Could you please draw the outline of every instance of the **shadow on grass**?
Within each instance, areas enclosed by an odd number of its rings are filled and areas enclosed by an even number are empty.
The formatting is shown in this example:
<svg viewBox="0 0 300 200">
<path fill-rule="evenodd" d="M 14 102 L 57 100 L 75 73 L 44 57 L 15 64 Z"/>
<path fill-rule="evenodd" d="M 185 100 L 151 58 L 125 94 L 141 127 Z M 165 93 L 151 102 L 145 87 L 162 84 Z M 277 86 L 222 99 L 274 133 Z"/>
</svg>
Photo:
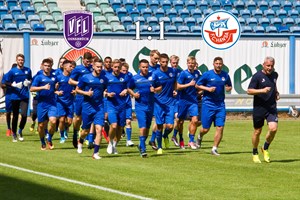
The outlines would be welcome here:
<svg viewBox="0 0 300 200">
<path fill-rule="evenodd" d="M 229 155 L 234 154 L 252 154 L 252 151 L 238 151 L 234 152 L 221 152 L 221 154 L 225 154 Z"/>
<path fill-rule="evenodd" d="M 300 159 L 287 159 L 283 160 L 271 160 L 271 162 L 275 162 L 284 163 L 299 162 L 300 160 Z"/>
<path fill-rule="evenodd" d="M 86 196 L 83 196 L 68 192 L 56 189 L 52 187 L 47 187 L 47 182 L 46 182 L 42 185 L 14 178 L 0 174 L 0 187 L 1 199 L 11 199 L 34 200 L 38 200 L 42 199 L 45 200 L 62 199 L 67 200 L 82 199 L 87 199 L 85 200 L 93 199 Z"/>
</svg>

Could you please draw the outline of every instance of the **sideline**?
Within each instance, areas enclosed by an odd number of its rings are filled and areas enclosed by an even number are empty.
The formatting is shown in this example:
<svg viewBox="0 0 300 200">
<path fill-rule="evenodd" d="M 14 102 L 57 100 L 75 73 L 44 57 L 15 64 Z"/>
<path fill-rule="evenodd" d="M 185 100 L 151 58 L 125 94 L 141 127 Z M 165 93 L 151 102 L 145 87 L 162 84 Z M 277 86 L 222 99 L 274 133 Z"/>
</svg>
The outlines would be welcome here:
<svg viewBox="0 0 300 200">
<path fill-rule="evenodd" d="M 116 190 L 104 187 L 91 184 L 83 182 L 70 179 L 53 175 L 41 172 L 31 170 L 15 166 L 3 163 L 0 162 L 0 166 L 9 168 L 14 169 L 25 172 L 42 176 L 60 180 L 63 181 L 79 185 L 94 188 L 100 190 L 125 196 L 138 199 L 145 200 L 153 200 L 153 199 L 137 195 Z"/>
</svg>

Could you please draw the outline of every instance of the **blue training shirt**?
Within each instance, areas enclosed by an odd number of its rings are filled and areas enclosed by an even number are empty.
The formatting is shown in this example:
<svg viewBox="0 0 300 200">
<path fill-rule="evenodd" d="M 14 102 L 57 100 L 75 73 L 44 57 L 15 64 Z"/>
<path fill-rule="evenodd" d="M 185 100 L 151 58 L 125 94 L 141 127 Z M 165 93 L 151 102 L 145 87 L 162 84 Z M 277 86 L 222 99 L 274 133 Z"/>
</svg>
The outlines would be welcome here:
<svg viewBox="0 0 300 200">
<path fill-rule="evenodd" d="M 12 87 L 8 85 L 6 85 L 5 92 L 5 97 L 6 99 L 10 99 L 12 92 Z M 1 84 L 5 84 L 7 81 L 8 74 L 6 73 L 5 73 L 2 78 Z"/>
<path fill-rule="evenodd" d="M 67 106 L 73 104 L 74 100 L 74 96 L 71 92 L 76 88 L 74 86 L 69 84 L 68 82 L 70 78 L 69 76 L 65 76 L 64 74 L 59 74 L 57 77 L 58 87 L 57 91 L 63 91 L 63 95 L 57 95 L 57 101 L 61 103 L 63 105 Z"/>
<path fill-rule="evenodd" d="M 79 80 L 83 75 L 91 73 L 92 71 L 93 70 L 91 65 L 87 67 L 86 67 L 83 65 L 79 65 L 77 66 L 73 69 L 71 73 L 70 78 L 76 81 L 80 81 Z M 76 94 L 76 98 L 81 98 L 81 99 L 83 98 L 82 95 L 78 94 Z"/>
</svg>

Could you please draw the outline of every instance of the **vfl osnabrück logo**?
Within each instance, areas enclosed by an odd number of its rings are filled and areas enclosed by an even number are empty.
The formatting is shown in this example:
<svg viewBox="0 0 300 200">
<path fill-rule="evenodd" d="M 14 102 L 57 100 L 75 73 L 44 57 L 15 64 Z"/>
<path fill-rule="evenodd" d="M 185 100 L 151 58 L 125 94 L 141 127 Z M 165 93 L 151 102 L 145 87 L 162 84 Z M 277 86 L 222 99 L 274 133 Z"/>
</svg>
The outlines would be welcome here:
<svg viewBox="0 0 300 200">
<path fill-rule="evenodd" d="M 239 21 L 238 20 L 234 15 L 229 12 L 221 10 L 219 10 L 212 13 L 205 18 L 203 22 L 202 29 L 202 36 L 204 40 L 207 44 L 213 48 L 220 50 L 222 50 L 227 49 L 231 47 L 239 40 L 240 36 L 240 30 L 241 30 Z"/>
<path fill-rule="evenodd" d="M 63 30 L 65 40 L 71 47 L 79 50 L 85 47 L 89 44 L 92 39 L 93 33 L 93 17 L 92 13 L 85 11 L 68 11 L 64 12 L 64 32 Z"/>
</svg>

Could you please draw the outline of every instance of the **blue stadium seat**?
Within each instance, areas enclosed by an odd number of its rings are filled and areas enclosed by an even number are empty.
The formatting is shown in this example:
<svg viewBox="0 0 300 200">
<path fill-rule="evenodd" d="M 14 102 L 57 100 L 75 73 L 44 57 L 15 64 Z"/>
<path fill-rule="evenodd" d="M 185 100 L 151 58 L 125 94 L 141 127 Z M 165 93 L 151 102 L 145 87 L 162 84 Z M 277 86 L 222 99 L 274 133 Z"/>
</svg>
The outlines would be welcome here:
<svg viewBox="0 0 300 200">
<path fill-rule="evenodd" d="M 196 3 L 199 9 L 202 10 L 208 9 L 208 2 L 204 0 L 200 0 L 202 1 L 196 1 Z"/>
<path fill-rule="evenodd" d="M 104 24 L 100 26 L 98 30 L 98 31 L 103 32 L 112 32 L 112 26 L 107 24 Z"/>
<path fill-rule="evenodd" d="M 195 18 L 191 17 L 188 17 L 184 19 L 184 21 L 185 25 L 189 27 L 194 26 L 196 25 L 196 21 Z"/>
<path fill-rule="evenodd" d="M 49 13 L 48 8 L 45 6 L 41 7 L 40 6 L 37 10 L 37 12 L 40 17 L 44 15 L 48 15 Z"/>
<path fill-rule="evenodd" d="M 17 6 L 18 5 L 18 1 L 16 0 L 6 0 L 6 4 L 8 8 L 9 8 L 13 6 Z"/>
<path fill-rule="evenodd" d="M 196 9 L 196 2 L 193 0 L 186 0 L 184 4 L 185 4 L 186 8 L 191 11 L 191 10 Z"/>
<path fill-rule="evenodd" d="M 177 30 L 176 26 L 172 25 L 168 25 L 170 26 L 165 26 L 165 31 L 169 33 L 176 33 L 177 31 Z"/>
<path fill-rule="evenodd" d="M 299 16 L 299 12 L 295 9 L 290 10 L 288 12 L 288 16 L 294 19 L 298 18 Z"/>
<path fill-rule="evenodd" d="M 160 0 L 160 4 L 163 9 L 166 10 L 171 9 L 172 8 L 171 1 L 167 0 Z"/>
<path fill-rule="evenodd" d="M 267 26 L 266 29 L 266 33 L 278 33 L 277 28 L 274 26 Z"/>
<path fill-rule="evenodd" d="M 171 19 L 177 17 L 178 14 L 176 9 L 172 8 L 173 9 L 168 9 L 166 12 L 166 16 L 167 16 Z"/>
<path fill-rule="evenodd" d="M 300 14 L 300 1 L 294 1 L 293 4 L 294 9 L 296 9 Z"/>
<path fill-rule="evenodd" d="M 140 10 L 147 8 L 147 5 L 146 0 L 136 0 L 135 4 L 137 9 Z"/>
<path fill-rule="evenodd" d="M 7 6 L 0 6 L 0 16 L 6 14 L 8 14 L 8 10 Z"/>
<path fill-rule="evenodd" d="M 273 0 L 274 1 L 270 1 L 269 4 L 270 9 L 271 9 L 275 12 L 280 9 L 281 5 L 280 5 L 279 1 Z"/>
<path fill-rule="evenodd" d="M 259 24 L 265 28 L 270 25 L 270 20 L 268 18 L 264 17 L 262 19 L 261 17 L 258 21 Z"/>
<path fill-rule="evenodd" d="M 151 17 L 152 15 L 152 10 L 149 8 L 145 8 L 141 10 L 141 15 L 144 16 L 145 19 L 147 19 L 147 17 Z"/>
<path fill-rule="evenodd" d="M 21 7 L 17 6 L 11 6 L 10 9 L 10 13 L 13 15 L 11 16 L 18 15 L 22 14 L 22 11 Z"/>
<path fill-rule="evenodd" d="M 146 25 L 141 25 L 140 28 L 140 32 L 148 33 L 149 32 L 148 27 L 150 26 Z"/>
<path fill-rule="evenodd" d="M 241 26 L 245 26 L 246 25 L 246 21 L 245 18 L 241 17 L 239 17 L 238 20 Z"/>
<path fill-rule="evenodd" d="M 238 18 L 239 14 L 238 10 L 237 10 L 234 8 L 228 11 L 231 12 L 234 16 Z"/>
<path fill-rule="evenodd" d="M 178 26 L 177 29 L 179 33 L 189 33 L 190 31 L 188 26 L 187 26 L 181 25 L 183 26 Z"/>
<path fill-rule="evenodd" d="M 55 0 L 45 0 L 45 3 L 46 5 L 49 9 L 54 7 L 58 7 L 57 1 Z"/>
<path fill-rule="evenodd" d="M 291 1 L 286 1 L 288 0 L 284 1 L 281 1 L 281 5 L 284 10 L 288 12 L 288 11 L 292 9 L 293 5 Z"/>
<path fill-rule="evenodd" d="M 5 4 L 5 0 L 0 0 L 0 6 L 4 6 Z M 5 30 L 3 28 L 3 25 L 1 30 Z M 2 24 L 1 23 L 1 25 L 2 25 Z"/>
<path fill-rule="evenodd" d="M 242 9 L 244 10 L 240 10 L 240 16 L 244 18 L 245 19 L 250 18 L 251 15 L 250 10 L 246 9 Z"/>
<path fill-rule="evenodd" d="M 148 25 L 152 27 L 153 26 L 159 25 L 158 24 L 158 18 L 154 16 L 150 17 L 148 17 L 147 20 Z"/>
<path fill-rule="evenodd" d="M 90 10 L 90 8 L 95 7 L 96 7 L 96 0 L 84 0 L 84 4 L 87 10 Z"/>
<path fill-rule="evenodd" d="M 247 18 L 246 21 L 247 25 L 251 27 L 252 28 L 255 26 L 257 26 L 258 22 L 256 18 L 252 17 L 251 18 Z"/>
<path fill-rule="evenodd" d="M 265 31 L 264 27 L 262 26 L 254 26 L 253 28 L 253 32 L 256 33 L 264 33 Z"/>
<path fill-rule="evenodd" d="M 195 18 L 195 19 L 203 17 L 202 16 L 202 11 L 198 8 L 194 9 L 192 9 L 191 12 L 191 16 Z"/>
<path fill-rule="evenodd" d="M 110 7 L 108 0 L 96 0 L 98 6 L 102 9 Z M 100 27 L 98 27 L 99 29 L 100 31 Z"/>
<path fill-rule="evenodd" d="M 8 31 L 17 31 L 18 29 L 17 25 L 14 23 L 6 23 L 5 25 L 4 23 L 5 30 Z"/>
<path fill-rule="evenodd" d="M 28 17 L 28 21 L 31 26 L 32 30 L 33 29 L 33 25 L 39 23 L 40 23 L 40 17 L 37 15 L 29 15 Z"/>
<path fill-rule="evenodd" d="M 120 21 L 118 17 L 116 16 L 111 16 L 107 17 L 107 20 L 109 24 L 113 27 L 115 25 L 120 25 Z"/>
<path fill-rule="evenodd" d="M 116 8 L 116 13 L 119 18 L 121 18 L 125 16 L 127 16 L 127 12 L 126 8 L 122 7 L 120 8 Z"/>
<path fill-rule="evenodd" d="M 222 4 L 223 9 L 229 11 L 233 8 L 233 5 L 231 1 L 229 0 L 224 0 Z"/>
<path fill-rule="evenodd" d="M 284 25 L 288 27 L 288 28 L 295 25 L 294 23 L 294 19 L 293 18 L 287 17 L 288 18 L 283 18 L 282 23 Z"/>
<path fill-rule="evenodd" d="M 295 20 L 294 18 L 295 25 L 298 25 L 299 27 L 300 23 L 300 18 L 296 18 Z"/>
<path fill-rule="evenodd" d="M 216 0 L 212 0 L 214 1 L 209 1 L 209 4 L 212 10 L 217 10 L 221 9 L 221 5 L 220 1 Z"/>
<path fill-rule="evenodd" d="M 272 25 L 276 27 L 277 28 L 282 25 L 282 20 L 280 18 L 276 17 L 277 18 L 272 18 L 270 21 L 270 25 Z"/>
<path fill-rule="evenodd" d="M 63 28 L 63 19 L 62 15 L 56 15 L 55 17 L 54 15 L 54 19 L 55 23 L 58 25 L 60 32 Z"/>
<path fill-rule="evenodd" d="M 125 32 L 125 27 L 123 25 L 117 24 L 119 25 L 113 25 L 112 27 L 112 31 L 115 32 Z"/>
<path fill-rule="evenodd" d="M 164 17 L 165 15 L 165 10 L 161 8 L 157 8 L 159 9 L 153 10 L 153 14 L 159 19 L 160 17 Z"/>
<path fill-rule="evenodd" d="M 51 15 L 55 18 L 55 16 L 59 16 L 62 15 L 61 10 L 59 8 L 55 7 L 51 7 L 50 10 Z M 94 13 L 93 14 L 93 18 L 95 19 L 95 17 L 103 15 L 102 14 L 102 12 L 100 8 L 98 7 L 93 7 L 95 8 L 90 8 L 90 12 Z M 54 9 L 58 9 L 59 10 L 54 10 Z"/>
<path fill-rule="evenodd" d="M 287 17 L 287 11 L 283 10 L 285 9 L 279 9 L 281 10 L 277 10 L 276 13 L 277 17 L 281 19 L 282 21 L 282 19 Z"/>
<path fill-rule="evenodd" d="M 204 16 L 207 16 L 213 12 L 215 12 L 210 8 L 206 9 L 203 11 Z"/>
<path fill-rule="evenodd" d="M 175 17 L 171 19 L 171 20 L 174 26 L 175 25 L 177 27 L 183 25 L 183 19 L 180 17 Z"/>
<path fill-rule="evenodd" d="M 0 31 L 4 31 L 4 28 L 2 23 L 0 23 Z"/>
<path fill-rule="evenodd" d="M 136 32 L 136 26 L 134 25 L 127 25 L 126 28 L 127 32 Z"/>
<path fill-rule="evenodd" d="M 28 20 L 28 16 L 30 15 L 34 15 L 35 14 L 35 10 L 34 7 L 30 6 L 29 7 L 25 7 L 24 10 L 23 10 L 26 17 Z"/>
<path fill-rule="evenodd" d="M 148 0 L 148 3 L 147 1 L 149 8 L 150 6 L 150 9 L 154 11 L 155 10 L 159 8 L 159 1 L 157 0 Z"/>
<path fill-rule="evenodd" d="M 241 32 L 244 33 L 252 33 L 253 31 L 251 27 L 249 26 L 242 26 L 241 28 Z"/>
<path fill-rule="evenodd" d="M 205 18 L 196 18 L 196 23 L 198 26 L 202 26 L 204 19 Z"/>
<path fill-rule="evenodd" d="M 159 25 L 156 25 L 151 27 L 152 28 L 151 32 L 157 32 L 155 33 L 160 32 L 160 26 Z"/>
<path fill-rule="evenodd" d="M 292 26 L 291 28 L 290 26 L 290 31 L 291 33 L 295 33 L 300 34 L 300 27 L 298 26 Z"/>
<path fill-rule="evenodd" d="M 110 0 L 111 7 L 115 10 L 118 8 L 120 8 L 122 3 L 121 4 L 121 0 Z"/>
<path fill-rule="evenodd" d="M 123 0 L 123 4 L 127 11 L 128 9 L 128 11 L 134 8 L 134 1 L 132 0 Z"/>
<path fill-rule="evenodd" d="M 278 32 L 281 33 L 289 33 L 290 31 L 289 32 L 289 27 L 287 26 L 283 26 L 285 25 L 278 27 Z"/>
<path fill-rule="evenodd" d="M 110 16 L 115 16 L 114 10 L 110 7 L 106 8 L 103 8 L 102 11 L 103 15 L 107 18 Z"/>
<path fill-rule="evenodd" d="M 42 0 L 36 0 L 32 1 L 32 3 L 33 7 L 37 10 L 39 8 L 44 6 L 44 1 Z"/>
<path fill-rule="evenodd" d="M 11 14 L 3 14 L 5 15 L 1 15 L 1 19 L 2 23 L 4 26 L 5 28 L 5 24 L 9 23 L 13 23 L 13 18 Z"/>
<path fill-rule="evenodd" d="M 184 8 L 184 9 L 179 10 L 178 13 L 180 17 L 184 19 L 185 18 L 190 17 L 190 13 L 188 9 Z"/>
<path fill-rule="evenodd" d="M 244 1 L 240 0 L 236 1 L 234 1 L 234 5 L 235 9 L 237 9 L 239 11 L 245 9 L 245 5 Z"/>
<path fill-rule="evenodd" d="M 159 20 L 159 22 L 164 21 L 164 26 L 171 25 L 171 21 L 169 17 L 160 17 Z"/>
<path fill-rule="evenodd" d="M 252 16 L 256 18 L 258 21 L 258 19 L 263 17 L 263 12 L 259 9 L 254 10 L 252 12 Z"/>
<path fill-rule="evenodd" d="M 45 26 L 43 24 L 37 23 L 38 24 L 34 24 L 32 28 L 34 32 L 35 31 L 45 31 Z"/>
<path fill-rule="evenodd" d="M 45 26 L 47 26 L 47 24 L 53 24 L 54 22 L 54 20 L 52 16 L 50 15 L 43 15 L 41 18 L 42 21 Z"/>
<path fill-rule="evenodd" d="M 245 3 L 245 7 L 249 10 L 250 10 L 251 13 L 253 10 L 256 10 L 257 6 L 255 1 L 246 1 Z"/>
<path fill-rule="evenodd" d="M 132 9 L 130 9 L 129 12 L 130 16 L 134 19 L 136 16 L 140 16 L 140 11 L 138 9 L 134 8 Z"/>
<path fill-rule="evenodd" d="M 98 28 L 101 26 L 99 25 L 107 24 L 107 20 L 105 16 L 98 16 L 94 18 L 95 23 Z"/>
<path fill-rule="evenodd" d="M 32 30 L 29 24 L 27 23 L 22 23 L 24 24 L 20 24 L 18 28 L 19 28 L 20 31 L 31 31 Z"/>
<path fill-rule="evenodd" d="M 266 16 L 269 20 L 275 17 L 276 15 L 274 10 L 270 9 L 266 10 L 264 12 L 265 18 Z"/>
<path fill-rule="evenodd" d="M 267 1 L 261 0 L 263 1 L 259 1 L 258 0 L 257 5 L 259 8 L 259 9 L 263 11 L 263 12 L 269 8 L 269 5 Z"/>
<path fill-rule="evenodd" d="M 50 24 L 45 24 L 46 31 L 58 31 L 59 29 L 57 25 L 58 24 L 54 24 L 48 23 Z"/>
<path fill-rule="evenodd" d="M 179 0 L 174 0 L 172 3 L 174 8 L 179 11 L 180 10 L 184 8 L 184 6 L 183 1 Z"/>
<path fill-rule="evenodd" d="M 145 21 L 144 17 L 140 16 L 137 16 L 133 18 L 134 23 L 135 22 L 140 21 L 140 25 L 145 25 Z"/>
<path fill-rule="evenodd" d="M 19 14 L 21 15 L 14 15 L 14 19 L 18 27 L 19 27 L 20 24 L 22 24 L 26 23 L 27 19 L 26 21 L 26 16 L 23 14 Z"/>
<path fill-rule="evenodd" d="M 190 28 L 192 33 L 201 33 L 202 31 L 201 27 L 199 26 L 191 26 Z"/>
</svg>

